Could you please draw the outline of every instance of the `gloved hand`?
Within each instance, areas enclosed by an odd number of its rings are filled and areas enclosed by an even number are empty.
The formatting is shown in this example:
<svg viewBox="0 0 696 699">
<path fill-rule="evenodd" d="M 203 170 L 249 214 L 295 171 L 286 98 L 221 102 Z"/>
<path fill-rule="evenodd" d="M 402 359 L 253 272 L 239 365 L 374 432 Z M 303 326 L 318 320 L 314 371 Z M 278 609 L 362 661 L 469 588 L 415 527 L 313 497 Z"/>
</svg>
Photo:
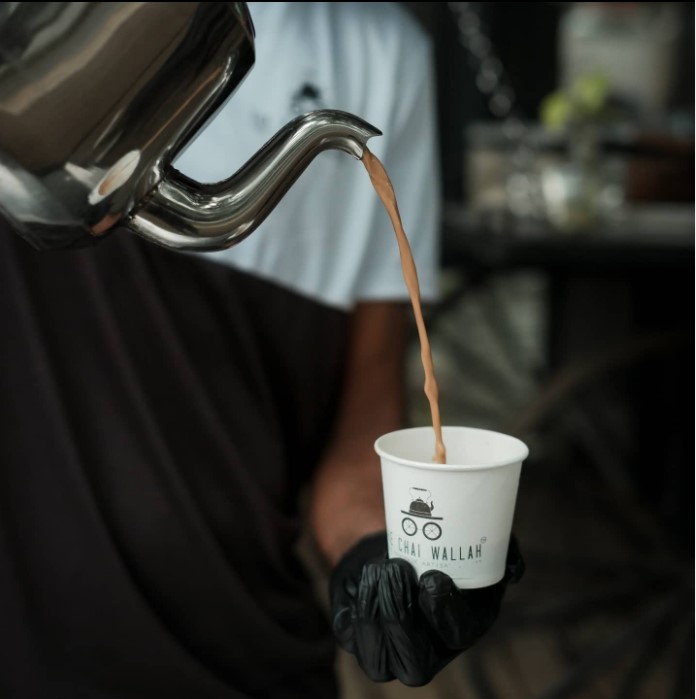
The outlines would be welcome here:
<svg viewBox="0 0 696 699">
<path fill-rule="evenodd" d="M 439 570 L 428 571 L 418 580 L 413 566 L 404 559 L 388 558 L 386 532 L 381 532 L 362 539 L 345 554 L 331 574 L 330 585 L 331 610 L 334 634 L 341 647 L 356 656 L 359 664 L 371 680 L 381 682 L 396 679 L 409 686 L 420 686 L 428 683 L 442 668 L 463 651 L 475 644 L 493 625 L 508 584 L 519 580 L 523 576 L 525 565 L 513 535 L 508 551 L 505 577 L 499 583 L 485 588 L 460 590 L 449 576 Z"/>
</svg>

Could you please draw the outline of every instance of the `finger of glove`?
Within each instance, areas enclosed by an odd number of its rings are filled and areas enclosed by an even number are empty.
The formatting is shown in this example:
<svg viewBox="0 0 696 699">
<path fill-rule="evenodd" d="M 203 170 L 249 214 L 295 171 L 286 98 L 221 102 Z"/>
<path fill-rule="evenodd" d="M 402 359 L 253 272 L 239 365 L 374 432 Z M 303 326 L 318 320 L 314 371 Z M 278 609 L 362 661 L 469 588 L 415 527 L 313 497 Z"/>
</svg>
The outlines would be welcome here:
<svg viewBox="0 0 696 699">
<path fill-rule="evenodd" d="M 363 568 L 357 598 L 354 607 L 355 654 L 359 664 L 368 677 L 375 682 L 383 682 L 395 679 L 389 668 L 387 649 L 383 632 L 379 600 L 379 582 L 381 577 L 382 565 L 374 563 L 368 563 Z"/>
<path fill-rule="evenodd" d="M 337 642 L 342 649 L 352 654 L 356 654 L 356 643 L 354 619 L 354 603 L 347 606 L 340 606 L 334 605 L 332 612 L 333 617 L 332 622 L 333 632 Z"/>
<path fill-rule="evenodd" d="M 352 576 L 339 579 L 332 579 L 330 589 L 332 624 L 334 635 L 340 647 L 350 653 L 356 653 L 355 626 L 355 604 L 358 594 L 359 578 L 357 582 Z"/>
<path fill-rule="evenodd" d="M 407 686 L 421 686 L 430 681 L 440 663 L 437 658 L 418 605 L 418 588 L 417 577 L 413 568 L 407 561 L 400 559 L 390 559 L 383 565 L 379 582 L 379 600 L 383 632 L 387 649 L 389 667 L 394 676 Z"/>
<path fill-rule="evenodd" d="M 331 603 L 332 624 L 334 633 L 338 643 L 347 652 L 355 654 L 356 650 L 355 629 L 355 605 L 358 595 L 358 590 L 364 564 L 369 561 L 378 562 L 386 560 L 387 548 L 386 533 L 382 531 L 364 537 L 345 553 L 332 572 L 329 583 L 329 595 Z"/>
<path fill-rule="evenodd" d="M 364 565 L 368 562 L 380 563 L 386 560 L 387 547 L 386 536 L 385 532 L 377 532 L 362 539 L 344 554 L 332 572 L 329 581 L 329 595 L 332 606 L 339 607 L 348 606 L 358 597 L 358 589 Z"/>
<path fill-rule="evenodd" d="M 505 585 L 499 584 L 485 588 L 470 590 L 460 590 L 449 576 L 439 571 L 429 571 L 421 576 L 419 584 L 419 606 L 430 628 L 434 631 L 445 646 L 450 649 L 464 650 L 470 647 L 487 632 L 497 618 Z"/>
</svg>

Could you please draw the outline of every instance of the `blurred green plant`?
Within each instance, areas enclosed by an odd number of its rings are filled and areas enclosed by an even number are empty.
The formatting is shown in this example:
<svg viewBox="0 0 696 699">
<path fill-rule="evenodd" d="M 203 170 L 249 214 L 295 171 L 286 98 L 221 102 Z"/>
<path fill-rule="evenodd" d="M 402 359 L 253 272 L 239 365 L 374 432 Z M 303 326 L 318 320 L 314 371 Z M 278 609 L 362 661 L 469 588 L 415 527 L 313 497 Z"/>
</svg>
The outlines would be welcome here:
<svg viewBox="0 0 696 699">
<path fill-rule="evenodd" d="M 578 77 L 569 88 L 552 92 L 542 100 L 540 107 L 540 118 L 543 125 L 551 131 L 563 131 L 569 128 L 597 123 L 604 120 L 608 115 L 608 100 L 610 88 L 608 79 L 602 73 L 588 73 Z"/>
<path fill-rule="evenodd" d="M 567 232 L 588 230 L 595 224 L 599 215 L 599 203 L 603 185 L 601 132 L 604 125 L 620 116 L 611 98 L 609 80 L 601 73 L 592 72 L 580 75 L 569 87 L 552 92 L 540 104 L 540 120 L 546 131 L 558 133 L 567 145 L 567 149 L 556 161 L 547 165 L 541 175 L 542 190 L 549 220 L 556 229 Z"/>
</svg>

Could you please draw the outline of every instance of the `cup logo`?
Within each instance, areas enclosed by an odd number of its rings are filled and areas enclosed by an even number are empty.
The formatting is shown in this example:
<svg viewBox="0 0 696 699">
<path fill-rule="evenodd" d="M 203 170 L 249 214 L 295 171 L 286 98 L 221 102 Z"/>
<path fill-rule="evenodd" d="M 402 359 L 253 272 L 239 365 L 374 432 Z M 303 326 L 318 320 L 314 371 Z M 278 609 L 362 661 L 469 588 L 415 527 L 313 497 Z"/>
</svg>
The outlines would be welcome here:
<svg viewBox="0 0 696 699">
<path fill-rule="evenodd" d="M 420 522 L 423 535 L 428 539 L 432 541 L 439 539 L 442 535 L 442 527 L 433 520 L 438 520 L 442 521 L 445 518 L 433 516 L 432 512 L 435 508 L 432 500 L 430 491 L 426 489 L 417 487 L 413 487 L 408 490 L 411 497 L 410 505 L 408 510 L 401 510 L 401 512 L 407 516 L 402 519 L 401 525 L 404 532 L 409 536 L 414 536 L 417 532 L 419 527 L 416 518 L 429 521 Z"/>
<path fill-rule="evenodd" d="M 474 542 L 463 539 L 462 534 L 466 537 L 466 531 L 459 532 L 455 518 L 448 527 L 442 524 L 446 517 L 435 515 L 436 507 L 430 489 L 413 486 L 407 490 L 410 496 L 408 508 L 401 509 L 397 519 L 392 520 L 394 525 L 400 524 L 402 533 L 388 528 L 388 535 L 391 549 L 396 556 L 404 557 L 416 565 L 419 572 L 434 568 L 447 571 L 461 580 L 472 578 L 471 565 L 481 565 L 484 557 L 484 545 L 488 539 L 484 536 Z"/>
</svg>

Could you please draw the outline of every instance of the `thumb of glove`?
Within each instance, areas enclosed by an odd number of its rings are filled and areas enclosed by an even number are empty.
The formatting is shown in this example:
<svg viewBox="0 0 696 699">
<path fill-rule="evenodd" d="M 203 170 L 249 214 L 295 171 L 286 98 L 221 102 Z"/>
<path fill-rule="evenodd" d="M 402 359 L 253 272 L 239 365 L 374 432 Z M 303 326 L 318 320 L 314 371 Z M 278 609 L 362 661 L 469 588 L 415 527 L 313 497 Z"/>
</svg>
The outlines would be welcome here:
<svg viewBox="0 0 696 699">
<path fill-rule="evenodd" d="M 347 652 L 355 654 L 356 648 L 354 611 L 356 602 L 358 598 L 363 569 L 366 563 L 375 562 L 381 562 L 387 559 L 388 552 L 386 532 L 382 531 L 363 538 L 344 555 L 331 573 L 329 587 L 329 595 L 331 608 L 333 632 L 338 644 Z"/>
</svg>

